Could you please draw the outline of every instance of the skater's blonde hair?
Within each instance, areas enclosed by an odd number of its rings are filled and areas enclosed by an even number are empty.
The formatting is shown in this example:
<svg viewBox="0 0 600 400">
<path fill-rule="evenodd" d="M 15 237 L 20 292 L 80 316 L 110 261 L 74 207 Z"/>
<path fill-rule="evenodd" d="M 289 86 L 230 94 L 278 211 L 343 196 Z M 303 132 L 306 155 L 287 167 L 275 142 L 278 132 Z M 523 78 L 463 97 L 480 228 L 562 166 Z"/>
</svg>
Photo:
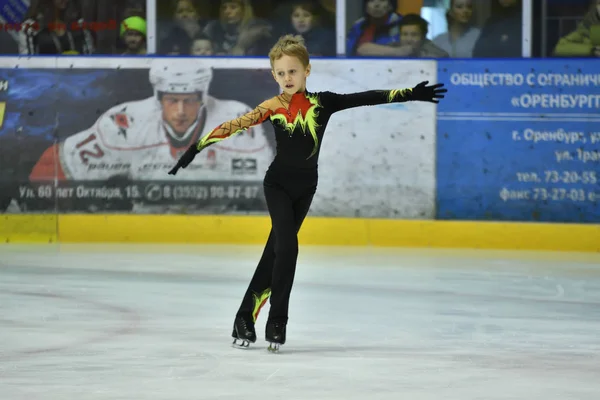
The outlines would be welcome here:
<svg viewBox="0 0 600 400">
<path fill-rule="evenodd" d="M 274 66 L 274 62 L 285 55 L 298 58 L 304 67 L 308 67 L 310 60 L 308 51 L 304 43 L 304 39 L 299 35 L 287 34 L 289 35 L 282 36 L 272 48 L 269 53 L 270 62 L 272 69 Z"/>
</svg>

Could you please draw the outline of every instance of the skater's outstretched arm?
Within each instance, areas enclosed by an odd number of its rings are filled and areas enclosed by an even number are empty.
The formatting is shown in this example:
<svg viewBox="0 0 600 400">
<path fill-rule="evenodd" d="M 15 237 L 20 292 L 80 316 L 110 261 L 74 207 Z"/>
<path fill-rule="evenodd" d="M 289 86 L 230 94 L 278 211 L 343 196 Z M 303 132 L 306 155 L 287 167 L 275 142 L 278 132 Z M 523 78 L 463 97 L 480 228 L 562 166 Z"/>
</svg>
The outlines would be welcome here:
<svg viewBox="0 0 600 400">
<path fill-rule="evenodd" d="M 198 142 L 191 145 L 178 161 L 174 168 L 168 173 L 175 176 L 179 168 L 186 168 L 193 160 L 198 153 L 211 145 L 262 123 L 267 119 L 271 112 L 269 108 L 269 99 L 245 114 L 219 125 L 206 135 L 201 138 Z"/>
<path fill-rule="evenodd" d="M 196 145 L 196 149 L 200 151 L 213 144 L 248 129 L 253 126 L 260 124 L 265 121 L 270 114 L 270 111 L 268 107 L 268 101 L 265 101 L 251 111 L 239 117 L 221 124 L 199 140 Z"/>
<path fill-rule="evenodd" d="M 419 101 L 425 101 L 435 103 L 439 103 L 439 99 L 445 98 L 443 94 L 447 92 L 447 89 L 443 89 L 444 84 L 440 83 L 433 85 L 427 87 L 428 81 L 424 81 L 412 88 L 392 90 L 372 90 L 347 94 L 340 94 L 327 92 L 329 99 L 329 106 L 335 112 L 355 107 L 375 105 L 396 102 Z"/>
</svg>

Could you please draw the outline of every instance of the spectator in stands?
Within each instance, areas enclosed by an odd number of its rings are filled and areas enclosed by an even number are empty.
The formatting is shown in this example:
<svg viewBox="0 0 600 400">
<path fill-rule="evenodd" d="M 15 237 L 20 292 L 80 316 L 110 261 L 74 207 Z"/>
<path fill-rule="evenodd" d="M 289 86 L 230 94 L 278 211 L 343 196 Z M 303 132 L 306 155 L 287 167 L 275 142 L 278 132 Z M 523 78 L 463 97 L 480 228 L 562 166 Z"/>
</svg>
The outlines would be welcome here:
<svg viewBox="0 0 600 400">
<path fill-rule="evenodd" d="M 84 21 L 103 22 L 114 21 L 114 26 L 120 26 L 123 20 L 132 16 L 138 16 L 146 19 L 145 8 L 146 0 L 82 0 L 82 13 Z M 126 50 L 126 45 L 121 39 L 119 29 L 102 29 L 91 33 L 95 40 L 95 52 L 98 54 L 120 54 Z"/>
<path fill-rule="evenodd" d="M 320 22 L 321 26 L 327 29 L 332 29 L 335 33 L 336 21 L 336 0 L 318 0 L 318 4 L 323 11 L 322 15 L 320 17 Z"/>
<path fill-rule="evenodd" d="M 212 43 L 208 37 L 201 33 L 200 33 L 193 38 L 190 50 L 190 55 L 197 56 L 210 56 L 214 54 Z"/>
<path fill-rule="evenodd" d="M 428 30 L 428 22 L 420 16 L 416 14 L 407 14 L 400 22 L 400 42 L 391 45 L 396 47 L 401 51 L 401 55 L 405 57 L 426 58 L 438 58 L 449 57 L 448 53 L 437 46 L 427 38 Z"/>
<path fill-rule="evenodd" d="M 127 50 L 122 54 L 127 55 L 137 55 L 146 54 L 146 21 L 142 18 L 138 16 L 134 16 L 126 19 L 121 23 L 121 27 L 120 34 L 127 48 Z"/>
<path fill-rule="evenodd" d="M 88 29 L 82 29 L 83 20 L 81 16 L 81 3 L 77 0 L 33 0 L 22 23 L 25 27 L 19 35 L 19 54 L 93 54 L 93 39 Z"/>
<path fill-rule="evenodd" d="M 159 53 L 163 55 L 174 55 L 172 56 L 181 55 L 190 55 L 190 44 L 188 40 L 182 40 L 182 37 L 173 36 L 165 39 L 161 44 L 161 48 Z"/>
<path fill-rule="evenodd" d="M 176 0 L 173 4 L 173 10 L 172 19 L 167 24 L 167 34 L 161 37 L 158 48 L 158 54 L 164 54 L 171 53 L 174 45 L 179 48 L 178 53 L 183 54 L 190 54 L 186 51 L 191 48 L 193 39 L 196 35 L 201 34 L 204 30 L 208 21 L 201 17 L 201 11 L 200 4 L 190 0 Z"/>
<path fill-rule="evenodd" d="M 483 58 L 488 57 L 521 57 L 522 53 L 522 7 L 521 0 L 495 0 L 492 4 L 492 13 L 490 17 L 486 22 L 477 41 L 473 50 L 473 57 Z"/>
<path fill-rule="evenodd" d="M 350 29 L 347 35 L 346 48 L 347 55 L 374 56 L 402 56 L 401 52 L 398 47 L 393 47 L 389 44 L 400 42 L 400 32 L 399 23 L 402 17 L 394 11 L 398 8 L 396 0 L 364 0 L 364 16 L 355 22 Z"/>
<path fill-rule="evenodd" d="M 559 40 L 554 50 L 554 55 L 565 57 L 600 57 L 600 38 L 592 37 L 592 26 L 600 32 L 600 0 L 593 0 L 591 4 L 590 9 L 575 31 L 570 33 Z"/>
<path fill-rule="evenodd" d="M 219 20 L 209 22 L 205 30 L 205 34 L 210 38 L 216 54 L 237 55 L 264 55 L 268 54 L 272 27 L 268 22 L 254 18 L 253 10 L 249 0 L 221 0 L 219 16 Z"/>
<path fill-rule="evenodd" d="M 284 33 L 291 33 L 302 36 L 311 56 L 335 56 L 336 52 L 335 31 L 326 29 L 322 25 L 316 4 L 310 0 L 301 0 L 295 2 L 292 6 L 291 15 Z"/>
<path fill-rule="evenodd" d="M 473 13 L 473 0 L 451 0 L 450 7 L 446 14 L 448 28 L 447 32 L 436 36 L 433 40 L 434 44 L 448 53 L 451 57 L 462 58 L 471 58 L 475 44 L 478 39 L 481 32 L 478 28 L 474 26 L 472 21 Z"/>
</svg>

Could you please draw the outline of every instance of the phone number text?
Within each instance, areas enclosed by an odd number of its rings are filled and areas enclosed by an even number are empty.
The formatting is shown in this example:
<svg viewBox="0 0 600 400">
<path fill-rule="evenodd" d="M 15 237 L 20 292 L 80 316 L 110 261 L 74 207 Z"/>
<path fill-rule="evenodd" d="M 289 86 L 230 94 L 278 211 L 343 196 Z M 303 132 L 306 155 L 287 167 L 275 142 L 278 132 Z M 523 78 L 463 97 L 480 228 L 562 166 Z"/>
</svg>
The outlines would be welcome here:
<svg viewBox="0 0 600 400">
<path fill-rule="evenodd" d="M 517 172 L 516 177 L 519 182 L 548 183 L 556 183 L 573 184 L 577 183 L 586 184 L 597 184 L 598 180 L 597 171 L 585 171 L 581 172 L 573 171 L 564 171 L 548 170 L 540 174 L 536 172 Z"/>
<path fill-rule="evenodd" d="M 260 193 L 260 185 L 243 186 L 233 185 L 195 185 L 191 184 L 187 185 L 150 184 L 145 187 L 145 196 L 147 200 L 154 201 L 169 199 L 178 200 L 196 200 L 219 199 L 257 199 Z"/>
<path fill-rule="evenodd" d="M 525 190 L 517 190 L 504 188 L 499 191 L 500 198 L 504 201 L 527 200 L 550 201 L 561 201 L 584 202 L 593 202 L 600 201 L 600 192 L 588 191 L 581 189 L 551 188 L 536 188 Z"/>
</svg>

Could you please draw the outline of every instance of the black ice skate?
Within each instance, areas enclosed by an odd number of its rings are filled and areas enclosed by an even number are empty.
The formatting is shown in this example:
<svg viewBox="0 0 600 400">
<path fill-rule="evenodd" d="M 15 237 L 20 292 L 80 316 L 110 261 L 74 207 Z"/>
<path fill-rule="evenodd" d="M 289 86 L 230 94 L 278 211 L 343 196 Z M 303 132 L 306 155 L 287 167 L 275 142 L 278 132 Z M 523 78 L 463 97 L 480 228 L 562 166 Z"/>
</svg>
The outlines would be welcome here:
<svg viewBox="0 0 600 400">
<path fill-rule="evenodd" d="M 285 344 L 286 338 L 286 323 L 282 322 L 267 322 L 266 329 L 266 339 L 270 344 L 268 350 L 272 352 L 278 352 L 281 345 Z"/>
<path fill-rule="evenodd" d="M 243 348 L 248 348 L 250 343 L 255 343 L 256 339 L 256 335 L 254 323 L 250 320 L 242 317 L 236 316 L 233 329 L 232 336 L 234 340 L 232 344 L 234 347 Z M 240 341 L 238 344 L 238 340 Z"/>
</svg>

